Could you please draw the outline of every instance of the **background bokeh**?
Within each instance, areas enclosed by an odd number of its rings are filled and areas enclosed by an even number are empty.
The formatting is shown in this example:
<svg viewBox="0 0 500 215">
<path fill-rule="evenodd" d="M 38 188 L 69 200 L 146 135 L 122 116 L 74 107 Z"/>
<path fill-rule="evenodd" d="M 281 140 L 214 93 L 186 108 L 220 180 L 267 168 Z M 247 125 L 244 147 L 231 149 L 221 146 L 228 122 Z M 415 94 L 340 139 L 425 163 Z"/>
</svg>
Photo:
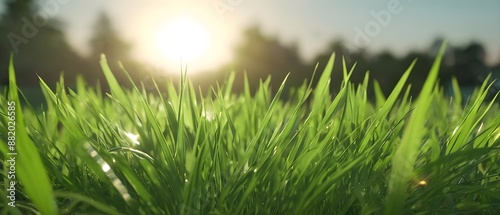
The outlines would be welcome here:
<svg viewBox="0 0 500 215">
<path fill-rule="evenodd" d="M 187 70 L 192 80 L 204 90 L 208 90 L 210 85 L 223 81 L 230 71 L 236 72 L 235 92 L 241 91 L 245 71 L 254 90 L 262 77 L 272 76 L 272 86 L 276 89 L 289 72 L 288 88 L 295 87 L 310 79 L 317 63 L 319 73 L 333 51 L 337 54 L 337 62 L 332 75 L 332 93 L 339 86 L 341 79 L 341 56 L 345 57 L 348 67 L 358 62 L 352 78 L 353 82 L 360 82 L 368 69 L 372 79 L 377 79 L 385 93 L 389 92 L 412 61 L 418 57 L 417 65 L 410 78 L 412 85 L 411 93 L 416 94 L 423 82 L 442 41 L 447 40 L 449 45 L 440 74 L 440 81 L 446 89 L 451 76 L 456 76 L 463 89 L 476 87 L 490 73 L 499 78 L 500 70 L 500 1 L 495 0 L 473 1 L 458 0 L 428 1 L 397 0 L 377 1 L 358 0 L 310 1 L 285 1 L 213 0 L 209 1 L 189 0 L 150 0 L 146 1 L 126 0 L 38 0 L 5 0 L 0 2 L 0 86 L 7 85 L 7 71 L 9 56 L 13 53 L 19 85 L 28 90 L 38 87 L 38 75 L 52 87 L 59 80 L 60 74 L 64 74 L 66 85 L 71 87 L 79 74 L 91 85 L 100 84 L 104 92 L 107 88 L 99 65 L 100 53 L 106 54 L 109 64 L 122 85 L 130 86 L 117 61 L 121 61 L 136 83 L 142 82 L 151 89 L 151 75 L 160 83 L 166 83 L 170 79 L 177 80 L 181 66 L 179 62 L 168 58 L 161 54 L 155 39 L 161 26 L 178 16 L 188 16 L 200 22 L 211 35 L 211 43 L 207 53 L 200 58 L 187 63 Z"/>
</svg>

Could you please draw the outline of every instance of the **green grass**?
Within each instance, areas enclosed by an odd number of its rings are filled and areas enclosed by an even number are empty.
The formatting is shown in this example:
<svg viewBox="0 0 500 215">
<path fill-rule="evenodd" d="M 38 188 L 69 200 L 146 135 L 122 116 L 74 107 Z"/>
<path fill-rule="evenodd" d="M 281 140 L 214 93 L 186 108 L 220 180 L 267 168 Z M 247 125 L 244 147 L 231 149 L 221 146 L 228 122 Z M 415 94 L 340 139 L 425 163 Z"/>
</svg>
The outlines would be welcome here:
<svg viewBox="0 0 500 215">
<path fill-rule="evenodd" d="M 440 61 L 438 57 L 418 98 L 410 97 L 406 82 L 416 61 L 412 63 L 390 95 L 383 95 L 378 84 L 374 83 L 376 97 L 373 103 L 368 100 L 369 72 L 361 84 L 355 85 L 348 80 L 353 70 L 342 61 L 344 78 L 340 91 L 334 96 L 329 93 L 330 78 L 335 58 L 333 54 L 316 86 L 307 83 L 293 91 L 291 98 L 285 101 L 280 98 L 287 81 L 272 93 L 269 78 L 261 82 L 254 95 L 246 81 L 243 94 L 232 94 L 233 74 L 207 94 L 198 89 L 183 74 L 180 85 L 156 86 L 157 93 L 147 93 L 142 85 L 128 90 L 119 86 L 103 57 L 101 65 L 112 93 L 102 97 L 99 88 L 88 87 L 81 79 L 75 89 L 65 88 L 63 78 L 54 92 L 40 80 L 46 104 L 39 112 L 30 106 L 17 107 L 17 166 L 19 183 L 15 208 L 7 206 L 7 198 L 2 198 L 0 206 L 5 214 L 39 213 L 44 214 L 494 214 L 500 211 L 500 109 L 498 103 L 485 100 L 490 82 L 486 81 L 470 98 L 462 98 L 457 84 L 452 98 L 447 97 L 436 83 Z M 2 162 L 6 160 L 7 101 L 19 101 L 13 68 L 11 66 L 9 91 L 0 97 L 0 121 Z M 7 163 L 4 162 L 1 196 L 7 196 Z M 462 99 L 468 99 L 464 107 Z"/>
</svg>

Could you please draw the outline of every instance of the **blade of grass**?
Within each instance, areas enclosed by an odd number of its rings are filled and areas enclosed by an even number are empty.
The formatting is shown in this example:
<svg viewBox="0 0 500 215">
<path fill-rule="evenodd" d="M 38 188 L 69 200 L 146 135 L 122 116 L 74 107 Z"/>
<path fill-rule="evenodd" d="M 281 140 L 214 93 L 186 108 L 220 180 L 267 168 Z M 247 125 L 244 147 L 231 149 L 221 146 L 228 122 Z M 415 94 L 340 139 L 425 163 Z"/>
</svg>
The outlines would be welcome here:
<svg viewBox="0 0 500 215">
<path fill-rule="evenodd" d="M 56 203 L 53 197 L 53 193 L 52 186 L 37 148 L 28 135 L 26 128 L 20 100 L 18 96 L 18 91 L 14 69 L 13 56 L 11 55 L 9 67 L 9 100 L 15 103 L 15 115 L 16 141 L 15 150 L 11 150 L 12 153 L 18 153 L 10 155 L 7 153 L 6 157 L 16 159 L 15 165 L 17 170 L 16 174 L 23 186 L 23 190 L 40 211 L 43 214 L 57 214 L 57 208 Z"/>
<path fill-rule="evenodd" d="M 388 192 L 385 204 L 385 214 L 405 214 L 404 210 L 406 199 L 408 195 L 408 183 L 414 173 L 414 166 L 419 150 L 420 144 L 424 135 L 424 128 L 427 117 L 427 112 L 431 104 L 431 100 L 427 99 L 432 96 L 432 92 L 436 82 L 443 54 L 446 46 L 446 41 L 441 46 L 439 54 L 435 60 L 433 65 L 421 91 L 415 108 L 406 126 L 400 143 L 394 152 L 391 171 L 388 186 Z"/>
</svg>

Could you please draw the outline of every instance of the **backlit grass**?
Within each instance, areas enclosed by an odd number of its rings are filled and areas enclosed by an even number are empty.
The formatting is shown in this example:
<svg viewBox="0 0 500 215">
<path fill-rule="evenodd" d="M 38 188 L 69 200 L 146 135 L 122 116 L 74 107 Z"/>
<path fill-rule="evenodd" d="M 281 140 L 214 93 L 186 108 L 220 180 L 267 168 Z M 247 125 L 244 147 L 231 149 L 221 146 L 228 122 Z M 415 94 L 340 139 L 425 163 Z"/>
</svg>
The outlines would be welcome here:
<svg viewBox="0 0 500 215">
<path fill-rule="evenodd" d="M 207 94 L 198 89 L 183 75 L 180 85 L 155 86 L 158 93 L 147 93 L 141 85 L 129 90 L 120 87 L 103 57 L 101 65 L 112 92 L 104 97 L 98 88 L 88 87 L 81 79 L 74 89 L 66 88 L 62 79 L 54 92 L 41 79 L 40 84 L 47 103 L 39 112 L 30 106 L 20 107 L 14 71 L 11 66 L 9 91 L 0 96 L 0 124 L 3 171 L 0 207 L 11 214 L 39 213 L 47 214 L 388 214 L 494 214 L 500 211 L 500 109 L 497 102 L 485 100 L 491 80 L 486 82 L 469 98 L 462 98 L 457 84 L 453 97 L 447 97 L 436 83 L 440 57 L 436 61 L 418 98 L 410 98 L 406 82 L 416 61 L 412 63 L 390 95 L 384 96 L 375 83 L 376 100 L 368 101 L 369 73 L 361 84 L 355 85 L 348 80 L 353 70 L 342 61 L 344 78 L 340 91 L 333 97 L 328 90 L 335 57 L 331 57 L 315 88 L 308 83 L 295 90 L 290 100 L 280 99 L 286 81 L 272 93 L 267 79 L 261 82 L 253 95 L 247 81 L 243 94 L 232 94 L 233 74 Z M 17 105 L 17 151 L 18 189 L 15 209 L 7 205 L 7 166 L 6 159 L 7 101 L 15 101 Z"/>
</svg>

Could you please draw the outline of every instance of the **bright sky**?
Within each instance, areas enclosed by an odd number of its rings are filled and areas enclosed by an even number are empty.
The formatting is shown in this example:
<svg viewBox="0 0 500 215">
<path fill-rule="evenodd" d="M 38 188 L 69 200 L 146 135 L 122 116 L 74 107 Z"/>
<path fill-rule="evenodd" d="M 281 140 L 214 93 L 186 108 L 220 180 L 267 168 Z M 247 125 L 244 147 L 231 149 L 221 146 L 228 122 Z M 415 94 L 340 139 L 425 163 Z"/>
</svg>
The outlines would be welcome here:
<svg viewBox="0 0 500 215">
<path fill-rule="evenodd" d="M 382 0 L 378 1 L 360 0 L 211 0 L 90 0 L 83 1 L 71 0 L 58 0 L 69 2 L 61 6 L 58 16 L 66 25 L 67 34 L 73 44 L 85 53 L 84 49 L 91 34 L 97 14 L 102 10 L 108 12 L 119 30 L 123 32 L 123 37 L 134 44 L 134 56 L 163 68 L 179 68 L 179 61 L 168 57 L 162 52 L 157 40 L 160 30 L 180 17 L 187 17 L 206 33 L 209 43 L 200 58 L 189 63 L 188 69 L 195 70 L 213 69 L 222 63 L 230 61 L 232 47 L 238 40 L 239 31 L 248 25 L 255 23 L 261 26 L 267 35 L 276 35 L 286 43 L 297 43 L 302 56 L 308 60 L 326 49 L 333 38 L 342 39 L 351 47 L 363 47 L 375 52 L 387 49 L 397 54 L 405 54 L 409 49 L 426 50 L 437 36 L 441 36 L 449 40 L 452 45 L 464 45 L 475 39 L 484 44 L 489 58 L 490 63 L 500 61 L 500 0 L 473 1 L 469 0 Z"/>
</svg>

